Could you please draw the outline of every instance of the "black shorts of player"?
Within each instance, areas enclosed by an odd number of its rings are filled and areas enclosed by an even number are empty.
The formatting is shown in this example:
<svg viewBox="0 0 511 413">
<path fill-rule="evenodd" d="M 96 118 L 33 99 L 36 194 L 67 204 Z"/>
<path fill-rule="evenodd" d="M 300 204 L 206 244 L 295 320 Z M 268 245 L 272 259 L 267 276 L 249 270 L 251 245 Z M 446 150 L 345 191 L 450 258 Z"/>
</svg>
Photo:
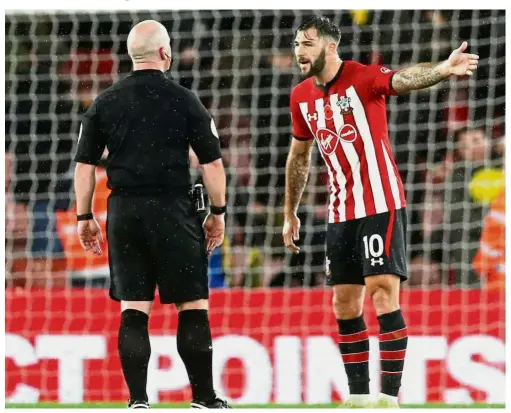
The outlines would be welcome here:
<svg viewBox="0 0 511 413">
<path fill-rule="evenodd" d="M 406 236 L 407 217 L 405 208 L 339 223 L 328 224 L 327 240 L 326 272 L 328 285 L 349 284 L 365 285 L 364 278 L 368 276 L 384 274 L 393 274 L 399 277 L 403 281 L 407 280 Z"/>
<path fill-rule="evenodd" d="M 161 304 L 180 303 L 208 298 L 208 277 L 207 272 L 208 260 L 203 229 L 198 215 L 194 208 L 191 197 L 187 195 L 174 196 L 168 195 L 146 196 L 124 195 L 110 195 L 108 200 L 107 233 L 111 283 L 110 288 L 110 297 L 117 301 L 152 301 L 155 296 L 155 288 L 158 287 Z"/>
</svg>

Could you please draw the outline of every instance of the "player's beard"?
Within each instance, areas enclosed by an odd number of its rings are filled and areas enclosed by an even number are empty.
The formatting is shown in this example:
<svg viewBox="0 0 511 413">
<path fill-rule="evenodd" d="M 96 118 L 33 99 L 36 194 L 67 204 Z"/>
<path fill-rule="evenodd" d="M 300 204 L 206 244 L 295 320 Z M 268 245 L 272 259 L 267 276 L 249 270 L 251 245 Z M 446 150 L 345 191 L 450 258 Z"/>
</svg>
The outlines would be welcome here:
<svg viewBox="0 0 511 413">
<path fill-rule="evenodd" d="M 313 62 L 311 64 L 310 70 L 306 73 L 301 75 L 305 78 L 307 78 L 318 75 L 322 72 L 325 67 L 326 63 L 326 51 L 322 50 L 317 59 Z"/>
</svg>

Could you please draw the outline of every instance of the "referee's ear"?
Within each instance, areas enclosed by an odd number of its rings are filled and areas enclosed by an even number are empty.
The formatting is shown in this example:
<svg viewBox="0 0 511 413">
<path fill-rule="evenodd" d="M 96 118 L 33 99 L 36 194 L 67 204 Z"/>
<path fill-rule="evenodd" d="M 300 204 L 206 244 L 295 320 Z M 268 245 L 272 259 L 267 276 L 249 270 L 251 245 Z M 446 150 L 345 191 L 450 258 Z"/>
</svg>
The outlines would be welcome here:
<svg viewBox="0 0 511 413">
<path fill-rule="evenodd" d="M 166 59 L 171 57 L 167 56 L 167 54 L 165 49 L 164 47 L 160 47 L 158 51 L 160 56 L 161 60 L 168 60 Z"/>
</svg>

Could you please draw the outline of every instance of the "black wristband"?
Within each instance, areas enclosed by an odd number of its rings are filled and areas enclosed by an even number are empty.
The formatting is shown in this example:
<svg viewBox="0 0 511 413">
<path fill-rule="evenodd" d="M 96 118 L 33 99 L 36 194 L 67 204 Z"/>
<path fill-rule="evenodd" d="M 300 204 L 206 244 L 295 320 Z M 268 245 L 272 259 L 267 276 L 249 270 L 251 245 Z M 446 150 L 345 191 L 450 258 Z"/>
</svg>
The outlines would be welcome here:
<svg viewBox="0 0 511 413">
<path fill-rule="evenodd" d="M 226 211 L 226 206 L 220 207 L 216 207 L 218 206 L 211 205 L 210 208 L 210 212 L 215 215 L 220 215 L 225 213 Z"/>
<path fill-rule="evenodd" d="M 77 221 L 79 221 L 92 220 L 94 217 L 93 213 L 87 213 L 85 214 L 77 215 Z"/>
</svg>

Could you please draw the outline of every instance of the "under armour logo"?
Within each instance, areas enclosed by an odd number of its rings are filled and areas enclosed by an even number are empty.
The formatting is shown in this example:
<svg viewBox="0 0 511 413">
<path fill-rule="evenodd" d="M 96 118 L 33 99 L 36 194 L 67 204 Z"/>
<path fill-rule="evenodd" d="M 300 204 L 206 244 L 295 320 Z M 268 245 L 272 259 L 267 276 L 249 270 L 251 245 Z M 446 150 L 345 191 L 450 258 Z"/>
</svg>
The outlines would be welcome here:
<svg viewBox="0 0 511 413">
<path fill-rule="evenodd" d="M 316 111 L 315 113 L 311 115 L 312 114 L 307 114 L 308 120 L 309 121 L 313 120 L 317 121 L 318 119 L 318 115 Z"/>
<path fill-rule="evenodd" d="M 371 266 L 375 266 L 376 264 L 383 265 L 383 258 L 377 258 L 379 259 L 373 258 L 371 260 Z"/>
</svg>

